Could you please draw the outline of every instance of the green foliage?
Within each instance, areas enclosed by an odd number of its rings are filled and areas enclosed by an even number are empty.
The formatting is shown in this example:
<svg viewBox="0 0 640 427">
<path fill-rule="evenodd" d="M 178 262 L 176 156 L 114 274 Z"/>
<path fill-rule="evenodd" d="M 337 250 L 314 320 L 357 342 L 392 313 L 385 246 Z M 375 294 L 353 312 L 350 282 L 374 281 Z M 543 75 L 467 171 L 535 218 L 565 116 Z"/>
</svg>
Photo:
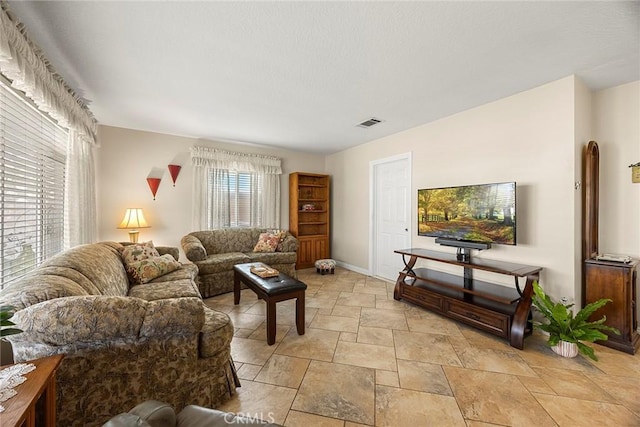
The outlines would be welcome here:
<svg viewBox="0 0 640 427">
<path fill-rule="evenodd" d="M 582 342 L 593 342 L 597 340 L 608 340 L 607 336 L 603 331 L 611 332 L 619 335 L 620 333 L 617 329 L 604 325 L 607 316 L 595 321 L 588 321 L 589 317 L 612 300 L 608 299 L 601 299 L 587 305 L 574 316 L 572 308 L 574 304 L 564 304 L 552 301 L 536 281 L 533 283 L 534 293 L 532 300 L 533 304 L 544 316 L 549 323 L 536 323 L 534 327 L 549 333 L 548 345 L 554 346 L 561 340 L 577 344 L 579 351 L 592 359 L 598 361 L 593 349 Z"/>
<path fill-rule="evenodd" d="M 13 316 L 15 309 L 13 306 L 0 306 L 0 338 L 6 336 L 20 333 L 23 331 L 17 328 L 11 328 L 16 324 L 8 320 Z"/>
</svg>

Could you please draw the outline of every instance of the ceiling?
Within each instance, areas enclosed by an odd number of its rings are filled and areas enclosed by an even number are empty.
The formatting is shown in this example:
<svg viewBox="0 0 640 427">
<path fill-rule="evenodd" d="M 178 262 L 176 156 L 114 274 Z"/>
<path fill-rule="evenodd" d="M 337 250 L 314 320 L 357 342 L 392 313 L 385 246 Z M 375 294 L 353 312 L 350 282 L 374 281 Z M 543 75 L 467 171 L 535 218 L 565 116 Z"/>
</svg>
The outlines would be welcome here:
<svg viewBox="0 0 640 427">
<path fill-rule="evenodd" d="M 326 155 L 408 129 L 575 73 L 592 89 L 598 90 L 640 79 L 640 2 L 604 1 L 531 2 L 212 2 L 13 1 L 8 4 L 61 75 L 87 101 L 100 124 L 213 140 L 253 143 Z M 355 126 L 371 116 L 384 122 L 366 129 Z"/>
</svg>

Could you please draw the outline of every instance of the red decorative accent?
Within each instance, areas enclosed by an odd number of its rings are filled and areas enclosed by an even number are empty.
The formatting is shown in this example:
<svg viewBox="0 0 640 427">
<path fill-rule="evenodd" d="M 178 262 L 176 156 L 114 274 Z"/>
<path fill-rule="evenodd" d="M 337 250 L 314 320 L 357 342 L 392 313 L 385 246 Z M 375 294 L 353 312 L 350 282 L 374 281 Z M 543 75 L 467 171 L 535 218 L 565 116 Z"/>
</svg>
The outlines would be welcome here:
<svg viewBox="0 0 640 427">
<path fill-rule="evenodd" d="M 161 178 L 147 178 L 147 181 L 150 188 L 153 196 L 153 200 L 155 200 L 155 198 L 159 185 L 161 181 Z"/>
<path fill-rule="evenodd" d="M 168 167 L 173 183 L 174 188 L 175 187 L 175 183 L 181 169 L 181 167 L 180 165 L 176 165 L 170 164 Z"/>
</svg>

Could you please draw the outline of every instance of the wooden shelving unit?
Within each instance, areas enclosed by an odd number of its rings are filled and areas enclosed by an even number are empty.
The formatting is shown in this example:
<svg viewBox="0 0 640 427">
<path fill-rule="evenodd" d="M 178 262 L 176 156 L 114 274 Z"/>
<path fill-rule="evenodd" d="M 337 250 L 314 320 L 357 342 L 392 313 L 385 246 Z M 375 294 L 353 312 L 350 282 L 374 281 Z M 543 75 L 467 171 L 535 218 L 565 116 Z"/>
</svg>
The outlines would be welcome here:
<svg viewBox="0 0 640 427">
<path fill-rule="evenodd" d="M 330 257 L 329 235 L 330 229 L 330 177 L 327 175 L 299 172 L 289 174 L 289 231 L 300 240 L 297 255 L 296 269 L 300 269 L 313 267 L 316 260 Z"/>
</svg>

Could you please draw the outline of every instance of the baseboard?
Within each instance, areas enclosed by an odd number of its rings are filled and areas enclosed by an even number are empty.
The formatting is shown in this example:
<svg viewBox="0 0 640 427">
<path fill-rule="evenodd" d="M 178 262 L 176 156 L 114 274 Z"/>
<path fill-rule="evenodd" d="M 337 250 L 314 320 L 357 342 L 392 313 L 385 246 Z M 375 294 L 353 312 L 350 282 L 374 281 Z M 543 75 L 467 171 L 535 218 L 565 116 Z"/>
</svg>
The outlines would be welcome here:
<svg viewBox="0 0 640 427">
<path fill-rule="evenodd" d="M 338 266 L 364 275 L 369 276 L 370 274 L 369 270 L 361 268 L 361 267 L 354 266 L 340 261 L 336 260 L 336 265 Z"/>
</svg>

